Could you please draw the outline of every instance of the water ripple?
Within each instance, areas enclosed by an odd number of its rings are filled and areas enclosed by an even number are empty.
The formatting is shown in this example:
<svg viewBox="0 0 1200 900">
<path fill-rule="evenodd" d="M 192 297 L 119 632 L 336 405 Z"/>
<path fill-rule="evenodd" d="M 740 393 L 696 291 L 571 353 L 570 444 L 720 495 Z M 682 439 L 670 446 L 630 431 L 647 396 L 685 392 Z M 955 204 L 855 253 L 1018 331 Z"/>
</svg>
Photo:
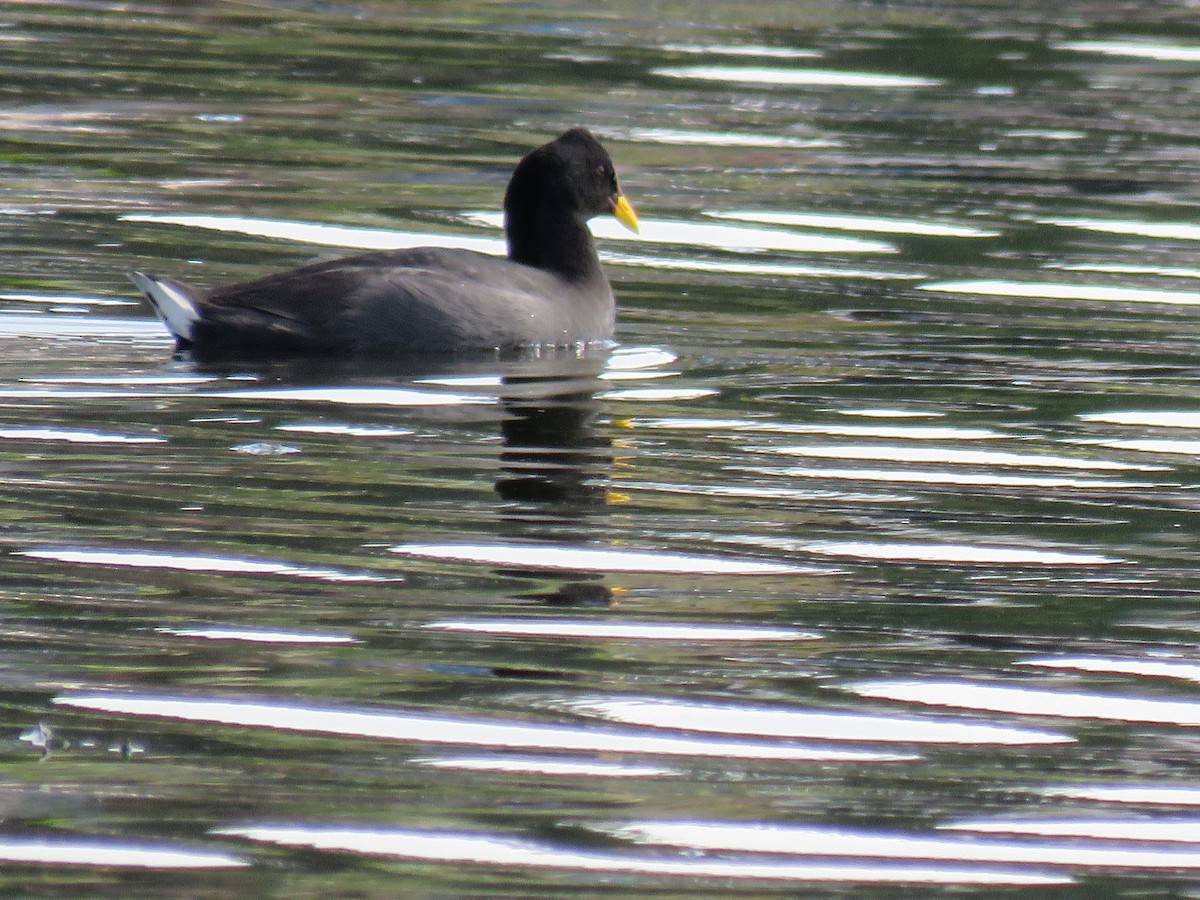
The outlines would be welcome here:
<svg viewBox="0 0 1200 900">
<path fill-rule="evenodd" d="M 607 391 L 598 395 L 600 399 L 619 401 L 638 402 L 687 401 L 717 395 L 718 391 L 714 389 L 704 388 L 680 388 L 635 388 Z"/>
<path fill-rule="evenodd" d="M 1107 803 L 1136 804 L 1172 806 L 1200 806 L 1200 786 L 1168 786 L 1161 784 L 1106 783 L 1084 783 L 1046 786 L 1036 790 L 1039 795 L 1047 797 L 1060 797 Z"/>
<path fill-rule="evenodd" d="M 1109 56 L 1128 57 L 1163 61 L 1200 62 L 1200 46 L 1192 45 L 1181 45 L 1145 40 L 1129 41 L 1111 40 L 1109 41 L 1072 41 L 1055 44 L 1054 49 Z"/>
<path fill-rule="evenodd" d="M 61 315 L 28 313 L 0 313 L 0 337 L 50 338 L 57 339 L 95 339 L 146 340 L 158 345 L 167 345 L 171 339 L 157 320 L 128 317 L 124 318 L 107 318 L 99 316 Z"/>
<path fill-rule="evenodd" d="M 246 867 L 249 863 L 240 857 L 213 851 L 205 851 L 172 845 L 98 838 L 51 837 L 41 838 L 0 836 L 0 861 L 13 864 L 36 865 L 69 865 L 151 869 L 217 869 Z"/>
<path fill-rule="evenodd" d="M 1181 440 L 1144 438 L 1142 439 L 1123 439 L 1089 440 L 1085 442 L 1113 449 L 1126 450 L 1144 453 L 1191 456 L 1200 456 L 1200 440 Z"/>
<path fill-rule="evenodd" d="M 1067 657 L 1063 656 L 1030 659 L 1018 661 L 1020 665 L 1054 669 L 1113 674 L 1121 674 L 1178 679 L 1200 683 L 1200 663 L 1177 659 L 1152 659 L 1085 657 Z"/>
<path fill-rule="evenodd" d="M 324 633 L 304 632 L 289 630 L 212 625 L 197 625 L 193 626 L 162 626 L 155 628 L 156 632 L 175 636 L 218 641 L 222 640 L 269 644 L 335 644 L 358 643 L 357 639 L 349 635 Z"/>
<path fill-rule="evenodd" d="M 1148 471 L 1164 471 L 1166 467 L 1121 462 L 1109 460 L 987 450 L 972 450 L 935 446 L 910 447 L 899 445 L 827 445 L 770 447 L 771 452 L 809 457 L 837 459 L 856 459 L 895 462 L 934 462 L 967 465 L 1120 471 L 1125 470 Z"/>
<path fill-rule="evenodd" d="M 1126 489 L 1155 487 L 1153 483 L 1098 478 L 1043 475 L 999 474 L 983 472 L 895 469 L 840 468 L 828 467 L 782 467 L 748 466 L 739 468 L 743 471 L 776 476 L 801 478 L 849 480 L 972 487 L 1054 488 L 1075 489 Z"/>
<path fill-rule="evenodd" d="M 159 444 L 168 442 L 166 438 L 156 435 L 134 435 L 79 429 L 60 428 L 45 426 L 0 426 L 0 440 L 57 441 L 84 444 Z"/>
<path fill-rule="evenodd" d="M 1083 414 L 1078 417 L 1084 421 L 1099 422 L 1123 425 L 1137 425 L 1151 427 L 1184 428 L 1200 429 L 1200 412 L 1192 411 L 1141 411 L 1133 410 Z"/>
<path fill-rule="evenodd" d="M 637 822 L 604 829 L 615 837 L 640 843 L 663 844 L 708 850 L 746 851 L 795 855 L 800 847 L 806 855 L 842 857 L 870 857 L 879 859 L 992 863 L 1159 870 L 1168 869 L 1200 869 L 1200 851 L 1161 844 L 1132 848 L 1110 843 L 1084 844 L 971 838 L 798 824 L 677 821 Z"/>
<path fill-rule="evenodd" d="M 414 431 L 408 428 L 389 426 L 369 426 L 338 423 L 295 423 L 275 426 L 276 430 L 293 433 L 319 434 L 352 437 L 395 437 L 412 435 Z"/>
<path fill-rule="evenodd" d="M 819 58 L 824 55 L 819 51 L 814 49 L 742 44 L 664 44 L 659 49 L 665 52 L 710 55 L 788 58 L 794 59 L 803 58 Z"/>
<path fill-rule="evenodd" d="M 1200 818 L 1160 817 L 1150 821 L 1142 819 L 1048 818 L 1017 819 L 1000 817 L 962 820 L 938 826 L 942 830 L 974 832 L 984 834 L 1000 834 L 1097 839 L 1121 842 L 1180 844 L 1200 844 Z M 1200 867 L 1200 859 L 1184 864 L 1191 868 Z M 1114 851 L 1118 857 L 1126 850 L 1117 846 Z M 1144 849 L 1132 852 L 1145 853 Z"/>
<path fill-rule="evenodd" d="M 404 859 L 541 869 L 557 869 L 703 878 L 879 884 L 1047 885 L 1072 883 L 1068 876 L 1031 870 L 919 864 L 892 865 L 866 860 L 854 863 L 765 859 L 761 857 L 712 859 L 657 856 L 575 849 L 546 842 L 474 832 L 364 827 L 261 824 L 214 829 L 216 834 L 276 844 L 331 851 L 391 856 Z"/>
<path fill-rule="evenodd" d="M 417 758 L 410 760 L 413 764 L 460 771 L 534 774 L 561 777 L 602 778 L 649 778 L 672 777 L 683 774 L 678 770 L 662 766 L 626 764 L 606 761 L 594 761 L 545 756 L 528 756 L 508 755 L 504 756 L 472 756 Z"/>
<path fill-rule="evenodd" d="M 554 637 L 663 641 L 734 642 L 771 642 L 821 639 L 822 635 L 811 631 L 772 627 L 635 621 L 631 622 L 604 622 L 580 619 L 558 619 L 513 618 L 509 619 L 477 619 L 438 621 L 425 624 L 425 628 L 438 630 L 537 637 Z"/>
<path fill-rule="evenodd" d="M 1200 240 L 1200 225 L 1187 222 L 1150 222 L 1134 220 L 1106 220 L 1087 218 L 1050 218 L 1041 220 L 1042 224 L 1047 224 L 1084 230 L 1161 239 L 1190 240 Z"/>
<path fill-rule="evenodd" d="M 652 69 L 651 74 L 663 77 L 733 83 L 746 83 L 785 86 L 809 86 L 881 89 L 903 89 L 938 86 L 941 80 L 914 76 L 819 69 L 728 66 L 705 66 L 664 67 Z"/>
<path fill-rule="evenodd" d="M 746 210 L 742 211 L 706 211 L 705 215 L 718 218 L 797 227 L 810 227 L 892 234 L 965 238 L 986 238 L 999 236 L 999 232 L 991 231 L 969 226 L 913 220 L 839 214 L 761 211 Z"/>
<path fill-rule="evenodd" d="M 369 406 L 403 406 L 407 407 L 491 404 L 495 402 L 493 398 L 480 395 L 427 391 L 399 388 L 369 387 L 331 387 L 309 388 L 258 388 L 210 393 L 206 396 L 221 399 L 254 400 L 326 403 Z"/>
<path fill-rule="evenodd" d="M 969 441 L 1004 438 L 1004 434 L 990 429 L 947 426 L 856 425 L 832 423 L 801 423 L 748 419 L 716 419 L 677 417 L 649 418 L 634 418 L 631 426 L 673 430 L 701 430 L 716 434 L 724 432 L 757 432 L 787 434 L 814 434 L 834 436 L 910 440 L 964 440 Z"/>
<path fill-rule="evenodd" d="M 851 712 L 832 712 L 800 708 L 697 702 L 676 699 L 584 697 L 555 704 L 574 712 L 637 725 L 759 737 L 800 738 L 812 740 L 855 741 L 890 743 L 998 745 L 1018 746 L 1071 743 L 1074 739 L 1062 733 L 972 721 Z"/>
<path fill-rule="evenodd" d="M 1086 719 L 1200 727 L 1200 701 L 1156 698 L 1158 697 L 1066 691 L 1016 685 L 960 681 L 913 681 L 867 682 L 849 685 L 846 689 L 860 696 L 928 705 L 1012 714 L 1074 719 Z"/>
<path fill-rule="evenodd" d="M 927 277 L 920 272 L 877 269 L 852 268 L 772 262 L 752 262 L 740 260 L 687 258 L 637 255 L 602 250 L 601 257 L 606 261 L 614 264 L 673 270 L 783 277 L 796 277 L 875 280 L 917 280 Z"/>
<path fill-rule="evenodd" d="M 661 145 L 692 145 L 718 147 L 775 148 L 805 149 L 834 147 L 839 146 L 839 142 L 826 138 L 806 138 L 786 135 L 702 130 L 689 130 L 660 127 L 635 127 L 626 129 L 601 129 L 601 136 L 623 141 Z"/>
<path fill-rule="evenodd" d="M 495 544 L 409 543 L 388 548 L 393 552 L 409 556 L 455 561 L 509 566 L 606 572 L 611 571 L 727 575 L 767 575 L 822 574 L 823 570 L 775 562 L 706 555 L 533 544 Z"/>
<path fill-rule="evenodd" d="M 623 730 L 411 712 L 311 706 L 300 703 L 114 693 L 69 693 L 53 698 L 54 705 L 124 715 L 143 716 L 300 732 L 328 734 L 396 741 L 504 748 L 604 753 L 638 753 L 656 755 L 780 760 L 886 762 L 912 759 L 912 755 L 826 747 L 808 747 L 785 742 L 760 742 L 692 737 L 667 737 L 636 729 Z"/>
<path fill-rule="evenodd" d="M 138 305 L 137 301 L 108 297 L 100 297 L 65 294 L 42 294 L 3 292 L 0 296 L 0 300 L 14 301 L 50 305 L 60 305 L 73 307 L 114 306 L 134 306 Z"/>
<path fill-rule="evenodd" d="M 320 567 L 312 567 L 277 561 L 224 556 L 197 555 L 177 552 L 123 549 L 43 548 L 13 552 L 16 556 L 76 564 L 252 575 L 280 575 L 334 582 L 363 582 L 397 580 L 397 576 L 384 576 L 361 572 L 352 572 Z"/>
<path fill-rule="evenodd" d="M 216 215 L 138 214 L 122 216 L 125 221 L 184 226 L 263 237 L 277 238 L 317 245 L 345 247 L 367 250 L 408 249 L 429 246 L 471 250 L 496 255 L 504 255 L 508 250 L 503 239 L 421 232 L 342 226 L 305 222 Z"/>
<path fill-rule="evenodd" d="M 920 285 L 919 290 L 948 293 L 1013 297 L 1070 300 L 1088 300 L 1112 302 L 1155 303 L 1178 305 L 1200 305 L 1200 292 L 1086 284 L 992 280 L 970 280 L 966 281 L 943 282 Z"/>
</svg>

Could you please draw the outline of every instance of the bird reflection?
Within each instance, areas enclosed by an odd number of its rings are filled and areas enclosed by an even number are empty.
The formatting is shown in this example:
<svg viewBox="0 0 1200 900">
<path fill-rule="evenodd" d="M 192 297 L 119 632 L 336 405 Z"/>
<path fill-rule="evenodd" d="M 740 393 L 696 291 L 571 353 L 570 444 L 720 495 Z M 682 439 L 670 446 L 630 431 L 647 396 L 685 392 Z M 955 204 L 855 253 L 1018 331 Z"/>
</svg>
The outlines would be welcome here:
<svg viewBox="0 0 1200 900">
<path fill-rule="evenodd" d="M 612 501 L 610 482 L 614 456 L 612 441 L 595 426 L 601 402 L 597 396 L 607 383 L 601 379 L 612 350 L 605 345 L 520 353 L 513 356 L 411 356 L 395 358 L 291 358 L 257 361 L 244 365 L 194 363 L 203 372 L 227 377 L 251 372 L 258 386 L 296 388 L 309 386 L 368 387 L 388 385 L 448 387 L 497 402 L 424 408 L 422 416 L 487 421 L 497 419 L 502 445 L 494 488 L 500 500 L 497 535 L 518 540 L 585 546 L 592 540 Z M 602 574 L 522 567 L 498 570 L 507 576 L 537 583 L 537 590 L 513 595 L 517 598 L 561 605 L 607 605 L 613 601 L 613 591 L 602 583 Z"/>
<path fill-rule="evenodd" d="M 608 352 L 545 368 L 513 372 L 504 376 L 501 399 L 506 415 L 501 427 L 503 446 L 495 491 L 506 504 L 501 519 L 507 536 L 583 545 L 596 528 L 596 518 L 608 515 L 613 454 L 612 442 L 595 428 L 599 402 L 596 396 L 603 383 L 600 379 Z M 614 594 L 597 573 L 520 569 L 505 573 L 523 579 L 535 578 L 548 589 L 517 596 L 556 605 L 610 605 Z"/>
<path fill-rule="evenodd" d="M 501 398 L 508 416 L 501 425 L 504 447 L 500 460 L 503 473 L 494 487 L 502 499 L 518 505 L 519 509 L 535 508 L 568 519 L 585 517 L 590 511 L 603 508 L 607 492 L 607 470 L 611 460 L 611 442 L 597 435 L 594 424 L 597 409 L 596 392 L 601 383 L 595 376 L 546 379 L 504 378 L 505 389 L 520 388 L 514 395 Z M 541 396 L 528 396 L 530 386 L 552 391 Z"/>
</svg>

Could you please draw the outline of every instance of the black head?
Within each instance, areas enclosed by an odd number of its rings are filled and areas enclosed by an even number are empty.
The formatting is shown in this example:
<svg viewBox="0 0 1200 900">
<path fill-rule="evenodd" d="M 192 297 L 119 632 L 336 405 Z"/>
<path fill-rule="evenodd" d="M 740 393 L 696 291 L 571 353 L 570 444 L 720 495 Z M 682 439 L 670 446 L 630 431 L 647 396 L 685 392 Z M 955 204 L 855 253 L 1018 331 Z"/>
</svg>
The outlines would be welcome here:
<svg viewBox="0 0 1200 900">
<path fill-rule="evenodd" d="M 629 228 L 637 230 L 637 215 L 620 190 L 611 158 L 598 141 L 585 128 L 574 128 L 528 154 L 518 165 L 509 184 L 504 203 L 506 232 L 510 260 L 555 272 L 567 279 L 604 281 L 599 261 L 586 221 L 596 215 L 612 213 Z"/>
<path fill-rule="evenodd" d="M 505 209 L 510 212 L 523 205 L 546 204 L 581 221 L 603 214 L 614 213 L 628 226 L 636 229 L 636 220 L 628 203 L 623 199 L 611 157 L 595 137 L 585 128 L 577 127 L 568 130 L 553 141 L 530 152 L 516 167 L 505 198 Z"/>
</svg>

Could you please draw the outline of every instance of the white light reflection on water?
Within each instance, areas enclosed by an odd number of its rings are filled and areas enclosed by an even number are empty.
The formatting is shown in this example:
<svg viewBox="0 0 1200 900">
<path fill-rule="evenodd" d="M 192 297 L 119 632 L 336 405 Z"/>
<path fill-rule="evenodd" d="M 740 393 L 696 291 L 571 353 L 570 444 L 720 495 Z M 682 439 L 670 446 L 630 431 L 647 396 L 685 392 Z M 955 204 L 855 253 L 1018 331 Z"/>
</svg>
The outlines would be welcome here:
<svg viewBox="0 0 1200 900">
<path fill-rule="evenodd" d="M 1056 141 L 1068 141 L 1083 140 L 1088 136 L 1087 132 L 1067 129 L 1035 129 L 1010 130 L 1003 132 L 1004 137 L 1018 139 L 1036 139 Z"/>
<path fill-rule="evenodd" d="M 589 226 L 595 235 L 606 240 L 637 240 L 641 242 L 703 246 L 728 250 L 755 251 L 767 250 L 814 253 L 896 253 L 898 248 L 886 242 L 857 238 L 837 237 L 784 230 L 666 219 L 641 219 L 637 236 L 628 233 L 616 220 L 598 218 L 590 221 Z M 463 218 L 476 224 L 497 228 L 503 226 L 503 214 L 483 211 L 464 212 Z"/>
<path fill-rule="evenodd" d="M 982 472 L 894 469 L 843 468 L 825 467 L 782 467 L 748 466 L 738 468 L 743 471 L 785 477 L 863 481 L 955 486 L 1092 489 L 1121 489 L 1154 487 L 1152 483 L 1108 479 L 1052 475 L 997 474 Z"/>
<path fill-rule="evenodd" d="M 347 247 L 368 250 L 408 249 L 429 246 L 471 250 L 494 255 L 504 255 L 508 250 L 503 239 L 421 232 L 353 227 L 293 221 L 260 219 L 236 216 L 205 215 L 145 214 L 139 213 L 121 217 L 127 221 L 174 225 L 288 240 L 317 245 Z"/>
<path fill-rule="evenodd" d="M 802 545 L 805 552 L 842 557 L 855 557 L 878 560 L 931 562 L 980 565 L 1013 565 L 1086 566 L 1119 564 L 1125 560 L 1095 553 L 979 544 L 965 544 L 900 542 L 826 541 Z"/>
<path fill-rule="evenodd" d="M 1150 659 L 1083 657 L 1047 657 L 1018 661 L 1019 665 L 1056 669 L 1098 673 L 1121 674 L 1178 679 L 1200 683 L 1200 663 L 1176 659 Z"/>
<path fill-rule="evenodd" d="M 482 395 L 427 391 L 399 388 L 369 387 L 331 387 L 308 388 L 256 388 L 208 393 L 203 396 L 222 399 L 312 402 L 368 406 L 399 406 L 414 407 L 495 404 L 495 398 Z"/>
<path fill-rule="evenodd" d="M 795 855 L 799 852 L 812 856 L 865 857 L 894 860 L 937 861 L 1159 870 L 1200 868 L 1200 850 L 1182 849 L 1177 846 L 1154 844 L 1133 848 L 1114 843 L 1081 844 L 1026 840 L 985 839 L 963 836 L 930 835 L 820 825 L 684 821 L 650 821 L 605 827 L 603 831 L 623 840 L 707 850 L 744 851 Z"/>
<path fill-rule="evenodd" d="M 841 415 L 869 418 L 899 419 L 910 418 L 935 418 L 944 417 L 946 413 L 929 410 L 911 410 L 884 408 L 846 408 L 833 410 Z"/>
<path fill-rule="evenodd" d="M 1086 443 L 1113 449 L 1128 450 L 1146 453 L 1153 453 L 1173 455 L 1200 456 L 1200 440 L 1188 440 L 1154 439 L 1141 439 L 1088 440 Z"/>
<path fill-rule="evenodd" d="M 1040 220 L 1040 223 L 1091 231 L 1164 239 L 1189 240 L 1200 240 L 1200 224 L 1184 222 L 1148 222 L 1132 220 L 1106 220 L 1086 218 L 1052 218 Z"/>
<path fill-rule="evenodd" d="M 647 256 L 601 251 L 601 257 L 607 262 L 615 264 L 674 270 L 787 277 L 799 277 L 876 280 L 918 280 L 928 276 L 919 272 L 837 267 L 783 263 L 756 262 L 725 260 Z"/>
<path fill-rule="evenodd" d="M 339 423 L 299 423 L 275 426 L 276 430 L 293 433 L 336 435 L 351 437 L 392 437 L 413 435 L 414 431 L 408 428 L 385 426 L 368 426 Z"/>
<path fill-rule="evenodd" d="M 966 238 L 997 237 L 1001 233 L 968 226 L 902 219 L 838 214 L 736 210 L 732 211 L 706 211 L 704 215 L 716 218 L 797 227 L 809 227 L 893 234 Z"/>
<path fill-rule="evenodd" d="M 819 633 L 789 628 L 661 622 L 605 622 L 583 619 L 510 618 L 506 619 L 476 619 L 437 621 L 421 626 L 428 629 L 502 635 L 660 641 L 737 642 L 767 642 L 813 640 L 823 638 Z"/>
<path fill-rule="evenodd" d="M 168 442 L 166 438 L 156 435 L 136 435 L 100 432 L 82 429 L 72 429 L 43 426 L 0 426 L 0 440 L 54 441 L 83 444 L 159 444 Z"/>
<path fill-rule="evenodd" d="M 1057 269 L 1064 271 L 1084 271 L 1115 274 L 1127 274 L 1185 278 L 1195 279 L 1200 278 L 1200 269 L 1183 267 L 1162 266 L 1118 263 L 1078 263 L 1074 264 L 1048 263 L 1044 268 Z"/>
<path fill-rule="evenodd" d="M 702 430 L 714 433 L 727 432 L 759 432 L 783 434 L 815 434 L 842 437 L 854 437 L 907 440 L 965 440 L 970 441 L 1003 438 L 1007 435 L 989 429 L 946 426 L 912 426 L 799 423 L 749 419 L 713 419 L 682 417 L 657 418 L 634 418 L 631 423 L 632 427 L 653 428 L 665 430 Z"/>
<path fill-rule="evenodd" d="M 660 145 L 684 145 L 722 147 L 809 149 L 841 146 L 839 142 L 826 138 L 806 138 L 786 135 L 662 128 L 634 127 L 622 130 L 608 129 L 600 131 L 601 136 L 617 140 L 638 143 L 650 143 Z"/>
<path fill-rule="evenodd" d="M 669 351 L 656 347 L 631 347 L 615 347 L 605 361 L 603 372 L 597 376 L 602 380 L 628 380 L 651 379 L 678 376 L 680 372 L 661 368 L 677 361 L 678 357 Z M 488 374 L 435 376 L 416 379 L 416 383 L 454 387 L 500 388 L 511 384 L 502 373 L 489 373 Z"/>
<path fill-rule="evenodd" d="M 601 778 L 644 778 L 675 777 L 683 773 L 679 770 L 661 766 L 626 764 L 603 761 L 578 760 L 560 757 L 511 755 L 507 756 L 470 756 L 418 758 L 411 760 L 412 764 L 436 768 L 464 771 L 517 773 L 566 777 Z"/>
<path fill-rule="evenodd" d="M 17 556 L 75 564 L 236 574 L 257 575 L 278 575 L 334 582 L 369 582 L 399 580 L 398 576 L 384 576 L 361 572 L 342 571 L 330 568 L 305 566 L 277 561 L 221 556 L 199 555 L 175 552 L 126 549 L 46 548 L 14 551 Z"/>
<path fill-rule="evenodd" d="M 0 294 L 0 300 L 15 301 L 51 305 L 65 305 L 89 307 L 94 306 L 135 306 L 139 305 L 138 301 L 108 297 L 98 297 L 71 295 L 52 295 L 4 292 Z"/>
<path fill-rule="evenodd" d="M 1176 305 L 1200 305 L 1200 292 L 1066 283 L 1009 281 L 999 280 L 970 280 L 966 281 L 944 282 L 919 285 L 918 290 L 936 292 L 975 295 L 1072 300 L 1090 300 L 1112 302 L 1157 303 Z"/>
<path fill-rule="evenodd" d="M 718 391 L 714 389 L 702 388 L 681 388 L 634 388 L 606 391 L 597 395 L 601 399 L 617 401 L 636 402 L 686 401 L 717 395 Z"/>
<path fill-rule="evenodd" d="M 486 375 L 461 375 L 439 376 L 416 379 L 416 383 L 456 387 L 484 387 L 489 388 L 500 387 L 505 384 L 504 376 L 497 374 L 488 374 Z"/>
<path fill-rule="evenodd" d="M 20 401 L 40 399 L 83 400 L 114 399 L 167 399 L 178 395 L 169 393 L 131 390 L 125 391 L 87 389 L 79 390 L 54 387 L 55 388 L 0 388 L 0 399 L 16 400 Z"/>
<path fill-rule="evenodd" d="M 0 337 L 23 337 L 69 339 L 85 338 L 94 339 L 148 340 L 165 345 L 173 342 L 166 331 L 156 319 L 130 317 L 122 318 L 107 318 L 98 316 L 60 315 L 37 313 L 0 313 Z"/>
<path fill-rule="evenodd" d="M 666 52 L 710 55 L 791 58 L 819 58 L 824 55 L 819 51 L 813 49 L 781 47 L 762 45 L 736 44 L 732 45 L 716 44 L 667 44 L 658 48 Z"/>
<path fill-rule="evenodd" d="M 1109 41 L 1074 41 L 1055 44 L 1054 49 L 1101 55 L 1139 58 L 1160 61 L 1200 62 L 1200 46 L 1171 44 L 1148 41 L 1128 41 L 1113 40 Z"/>
<path fill-rule="evenodd" d="M 651 74 L 663 77 L 733 83 L 744 83 L 787 86 L 819 86 L 882 89 L 904 89 L 936 86 L 942 83 L 939 79 L 902 75 L 820 69 L 708 65 L 703 66 L 665 67 L 652 69 Z"/>
<path fill-rule="evenodd" d="M 391 552 L 414 557 L 496 565 L 586 571 L 729 575 L 795 575 L 822 574 L 824 570 L 782 563 L 722 556 L 535 544 L 409 543 L 390 547 Z"/>
<path fill-rule="evenodd" d="M 612 370 L 604 372 L 597 377 L 604 381 L 634 381 L 676 377 L 683 374 L 679 371 L 657 370 L 653 371 L 641 370 Z"/>
<path fill-rule="evenodd" d="M 870 493 L 835 490 L 824 488 L 801 488 L 752 484 L 714 484 L 696 485 L 666 482 L 638 482 L 621 480 L 621 491 L 644 490 L 665 493 L 718 497 L 803 500 L 839 500 L 843 502 L 856 504 L 879 503 L 906 503 L 915 501 L 915 496 L 906 494 L 877 492 Z M 788 544 L 784 549 L 795 550 L 794 544 Z"/>
<path fill-rule="evenodd" d="M 1158 784 L 1116 784 L 1084 783 L 1047 786 L 1037 789 L 1038 794 L 1048 797 L 1060 797 L 1108 803 L 1137 804 L 1171 806 L 1200 806 L 1200 785 L 1188 787 L 1175 787 Z"/>
<path fill-rule="evenodd" d="M 937 446 L 865 445 L 842 445 L 783 446 L 769 448 L 771 452 L 809 457 L 837 459 L 855 459 L 896 462 L 936 462 L 952 464 L 1015 467 L 1050 468 L 1115 471 L 1127 470 L 1160 471 L 1167 467 L 1134 464 L 1108 460 L 984 450 L 970 450 Z"/>
<path fill-rule="evenodd" d="M 1061 837 L 1095 839 L 1126 842 L 1157 842 L 1169 844 L 1200 844 L 1200 819 L 1177 817 L 1170 818 L 1159 815 L 1152 819 L 1109 819 L 1073 818 L 1033 819 L 994 818 L 962 820 L 938 826 L 941 830 L 1046 837 Z M 1196 867 L 1199 863 L 1193 863 L 1188 867 Z M 1118 852 L 1125 850 L 1117 847 Z"/>
<path fill-rule="evenodd" d="M 577 850 L 544 842 L 473 832 L 306 825 L 276 825 L 267 824 L 218 828 L 212 833 L 281 845 L 429 861 L 470 863 L 483 865 L 706 878 L 818 882 L 897 884 L 1036 885 L 1074 883 L 1069 876 L 1026 869 L 1009 869 L 912 863 L 896 865 L 865 860 L 852 863 L 774 859 L 761 857 L 710 859 Z"/>
<path fill-rule="evenodd" d="M 521 749 L 602 753 L 638 753 L 656 755 L 804 761 L 894 762 L 917 758 L 911 754 L 836 748 L 807 747 L 780 741 L 715 740 L 703 737 L 658 735 L 641 729 L 602 728 L 414 712 L 309 706 L 298 703 L 126 694 L 97 694 L 71 693 L 53 698 L 54 705 L 124 715 L 162 718 L 395 741 Z"/>
<path fill-rule="evenodd" d="M 678 360 L 678 356 L 673 352 L 657 347 L 617 347 L 611 354 L 606 362 L 606 369 L 616 371 L 637 370 L 653 368 L 674 363 Z"/>
<path fill-rule="evenodd" d="M 204 384 L 219 381 L 219 377 L 200 375 L 164 375 L 146 374 L 112 375 L 71 374 L 62 375 L 24 376 L 20 382 L 39 384 L 74 384 L 118 386 L 127 385 L 138 387 Z"/>
<path fill-rule="evenodd" d="M 913 681 L 867 682 L 847 685 L 845 689 L 860 696 L 918 704 L 1021 715 L 1200 727 L 1200 701 L 1170 699 L 1122 694 L 1106 694 L 965 681 Z"/>
<path fill-rule="evenodd" d="M 244 455 L 265 457 L 297 454 L 303 452 L 299 447 L 277 443 L 257 441 L 231 446 L 230 450 Z"/>
<path fill-rule="evenodd" d="M 1154 411 L 1120 411 L 1082 414 L 1078 417 L 1083 421 L 1098 422 L 1111 424 L 1156 427 L 1200 429 L 1200 412 L 1192 411 L 1177 411 L 1158 410 Z"/>
<path fill-rule="evenodd" d="M 103 866 L 150 869 L 212 869 L 241 868 L 250 864 L 245 860 L 231 854 L 158 844 L 95 838 L 50 837 L 42 838 L 0 836 L 0 861 L 13 864 Z"/>
<path fill-rule="evenodd" d="M 649 698 L 583 697 L 553 704 L 577 713 L 635 725 L 748 736 L 855 742 L 992 745 L 1019 746 L 1071 743 L 1074 738 L 1057 732 L 954 719 L 852 712 L 832 712 L 791 707 L 699 702 Z"/>
<path fill-rule="evenodd" d="M 220 641 L 234 641 L 270 644 L 318 644 L 316 645 L 359 643 L 357 639 L 349 635 L 259 628 L 244 628 L 216 625 L 198 625 L 194 626 L 163 626 L 155 628 L 156 632 L 175 636 Z"/>
</svg>

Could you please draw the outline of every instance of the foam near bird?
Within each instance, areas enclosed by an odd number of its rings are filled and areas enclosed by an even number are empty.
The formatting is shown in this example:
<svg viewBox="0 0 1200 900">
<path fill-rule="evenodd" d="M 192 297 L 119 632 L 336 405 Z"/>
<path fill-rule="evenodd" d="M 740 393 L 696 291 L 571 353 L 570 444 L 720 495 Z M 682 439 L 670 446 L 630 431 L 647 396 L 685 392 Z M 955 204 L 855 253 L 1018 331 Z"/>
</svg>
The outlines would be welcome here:
<svg viewBox="0 0 1200 900">
<path fill-rule="evenodd" d="M 131 276 L 182 349 L 202 357 L 245 357 L 302 354 L 364 354 L 449 353 L 591 343 L 613 337 L 616 301 L 602 269 L 587 219 L 608 213 L 636 232 L 637 214 L 620 189 L 611 157 L 585 128 L 573 128 L 525 156 L 514 170 L 504 198 L 507 258 L 467 250 L 432 247 L 364 253 L 305 266 L 252 281 L 203 291 L 176 280 L 135 272 Z"/>
</svg>

